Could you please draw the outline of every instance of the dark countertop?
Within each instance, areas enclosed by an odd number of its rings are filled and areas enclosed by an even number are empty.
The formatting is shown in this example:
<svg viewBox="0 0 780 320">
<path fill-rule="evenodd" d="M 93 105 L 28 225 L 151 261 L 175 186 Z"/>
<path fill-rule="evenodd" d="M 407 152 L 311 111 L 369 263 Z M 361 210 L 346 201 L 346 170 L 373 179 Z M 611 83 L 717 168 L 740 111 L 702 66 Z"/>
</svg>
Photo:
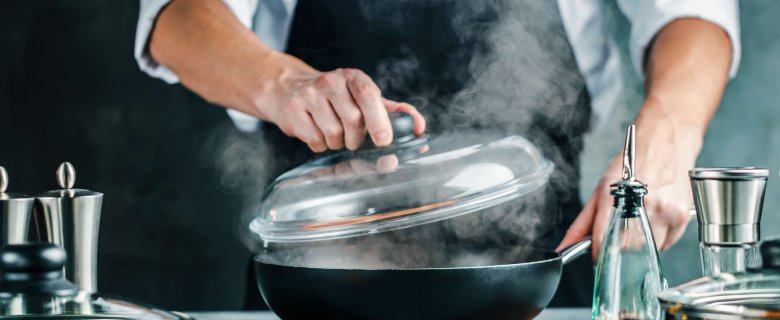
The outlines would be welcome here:
<svg viewBox="0 0 780 320">
<path fill-rule="evenodd" d="M 188 314 L 194 317 L 198 320 L 278 320 L 280 319 L 270 312 L 192 312 Z M 535 319 L 540 320 L 561 320 L 584 319 L 590 319 L 590 309 L 582 308 L 552 308 L 550 309 L 546 309 Z"/>
</svg>

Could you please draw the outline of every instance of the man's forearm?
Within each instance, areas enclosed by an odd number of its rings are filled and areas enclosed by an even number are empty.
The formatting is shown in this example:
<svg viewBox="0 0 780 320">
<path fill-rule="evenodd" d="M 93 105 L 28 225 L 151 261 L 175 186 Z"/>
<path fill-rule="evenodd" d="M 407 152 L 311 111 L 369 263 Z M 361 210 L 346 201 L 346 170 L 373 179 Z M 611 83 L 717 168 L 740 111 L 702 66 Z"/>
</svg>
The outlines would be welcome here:
<svg viewBox="0 0 780 320">
<path fill-rule="evenodd" d="M 701 140 L 710 120 L 715 113 L 728 80 L 728 73 L 733 53 L 729 37 L 723 29 L 716 25 L 706 21 L 697 19 L 679 19 L 666 26 L 657 36 L 652 47 L 649 51 L 645 69 L 646 77 L 646 101 L 638 117 L 637 122 L 653 122 L 658 119 L 668 120 L 674 127 Z"/>
<path fill-rule="evenodd" d="M 252 107 L 252 101 L 247 101 L 252 95 L 245 91 L 250 90 L 253 85 L 259 85 L 263 80 L 248 70 L 268 70 L 270 66 L 262 65 L 266 57 L 275 53 L 258 39 L 251 31 L 242 25 L 225 4 L 218 0 L 177 0 L 171 2 L 159 15 L 149 42 L 149 51 L 154 59 L 177 74 L 183 84 L 213 103 L 247 112 L 261 118 L 265 118 L 261 111 Z"/>
</svg>

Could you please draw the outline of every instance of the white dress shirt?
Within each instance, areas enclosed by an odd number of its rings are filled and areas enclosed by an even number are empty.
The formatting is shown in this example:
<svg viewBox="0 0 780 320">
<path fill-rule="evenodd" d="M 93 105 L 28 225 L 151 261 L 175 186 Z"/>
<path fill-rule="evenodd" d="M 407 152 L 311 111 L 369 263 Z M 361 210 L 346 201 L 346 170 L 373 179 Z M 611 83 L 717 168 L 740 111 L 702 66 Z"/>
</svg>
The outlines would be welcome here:
<svg viewBox="0 0 780 320">
<path fill-rule="evenodd" d="M 584 77 L 591 99 L 594 121 L 598 123 L 607 116 L 611 109 L 617 102 L 623 87 L 623 83 L 620 71 L 620 57 L 617 46 L 606 30 L 604 24 L 604 0 L 557 0 L 561 16 L 579 68 Z M 643 70 L 642 66 L 646 49 L 654 37 L 665 25 L 678 18 L 693 17 L 709 21 L 722 27 L 731 39 L 733 53 L 729 75 L 732 79 L 737 73 L 741 53 L 738 0 L 618 0 L 619 7 L 631 23 L 631 33 L 629 46 L 633 67 L 641 77 Z M 268 45 L 275 50 L 284 51 L 286 47 L 296 0 L 223 0 L 245 27 L 250 28 Z M 155 20 L 160 11 L 170 0 L 141 0 L 141 5 L 135 45 L 135 57 L 141 69 L 151 75 L 170 83 L 178 83 L 178 77 L 170 70 L 156 63 L 151 57 L 147 49 L 147 42 Z M 247 131 L 257 130 L 259 121 L 253 117 L 234 110 L 227 111 L 238 128 Z"/>
</svg>

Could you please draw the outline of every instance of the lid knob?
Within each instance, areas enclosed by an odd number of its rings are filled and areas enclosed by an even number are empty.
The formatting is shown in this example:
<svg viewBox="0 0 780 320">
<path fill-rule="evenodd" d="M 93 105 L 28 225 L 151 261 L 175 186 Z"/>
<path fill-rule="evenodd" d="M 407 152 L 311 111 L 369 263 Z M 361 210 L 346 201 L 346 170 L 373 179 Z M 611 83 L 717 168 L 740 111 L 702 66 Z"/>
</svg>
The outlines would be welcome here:
<svg viewBox="0 0 780 320">
<path fill-rule="evenodd" d="M 404 142 L 415 138 L 414 131 L 414 125 L 415 125 L 413 117 L 409 114 L 404 112 L 393 112 L 389 114 L 393 132 L 393 138 L 394 142 Z"/>
<path fill-rule="evenodd" d="M 762 260 L 762 269 L 780 270 L 780 239 L 774 239 L 772 240 L 767 240 L 762 243 L 760 249 Z"/>
<path fill-rule="evenodd" d="M 62 248 L 53 244 L 45 243 L 30 243 L 26 244 L 10 245 L 0 251 L 0 269 L 4 275 L 15 272 L 40 271 L 56 271 L 64 267 L 66 259 L 66 253 Z"/>
<path fill-rule="evenodd" d="M 412 141 L 416 141 L 418 137 L 414 133 L 414 124 L 415 126 L 414 118 L 409 113 L 403 112 L 390 112 L 389 115 L 393 136 L 393 140 L 391 146 L 400 147 Z M 373 144 L 372 139 L 367 139 L 361 150 L 385 149 L 389 147 L 379 148 Z M 423 142 L 428 140 L 426 139 L 420 139 Z"/>
<path fill-rule="evenodd" d="M 72 164 L 68 162 L 63 162 L 58 168 L 56 172 L 58 185 L 63 189 L 72 189 L 75 184 L 76 175 L 75 170 Z"/>
<path fill-rule="evenodd" d="M 0 293 L 9 294 L 41 294 L 66 295 L 75 293 L 77 289 L 75 285 L 64 279 L 63 270 L 67 257 L 65 250 L 56 245 L 48 243 L 28 243 L 24 244 L 9 245 L 0 250 Z"/>
</svg>

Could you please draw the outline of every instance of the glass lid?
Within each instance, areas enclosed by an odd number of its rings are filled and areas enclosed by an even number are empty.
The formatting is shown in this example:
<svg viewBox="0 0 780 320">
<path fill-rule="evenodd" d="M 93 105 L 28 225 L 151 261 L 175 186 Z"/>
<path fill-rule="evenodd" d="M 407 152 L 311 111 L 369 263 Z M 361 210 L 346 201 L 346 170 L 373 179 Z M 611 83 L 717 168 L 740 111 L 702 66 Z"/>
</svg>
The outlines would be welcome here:
<svg viewBox="0 0 780 320">
<path fill-rule="evenodd" d="M 377 148 L 333 154 L 303 165 L 280 176 L 266 189 L 258 216 L 250 224 L 250 231 L 264 242 L 287 242 L 321 240 L 349 237 L 403 228 L 442 220 L 487 208 L 524 195 L 544 185 L 553 169 L 553 163 L 544 158 L 537 148 L 525 138 L 485 132 L 443 133 L 433 138 L 423 137 L 402 138 L 387 148 Z"/>
<path fill-rule="evenodd" d="M 659 293 L 658 297 L 665 306 L 668 314 L 687 315 L 729 315 L 747 318 L 780 319 L 780 240 L 767 240 L 762 243 L 761 248 L 762 266 L 745 272 L 735 273 L 721 273 L 711 278 L 707 277 L 698 279 L 668 290 Z"/>
</svg>

